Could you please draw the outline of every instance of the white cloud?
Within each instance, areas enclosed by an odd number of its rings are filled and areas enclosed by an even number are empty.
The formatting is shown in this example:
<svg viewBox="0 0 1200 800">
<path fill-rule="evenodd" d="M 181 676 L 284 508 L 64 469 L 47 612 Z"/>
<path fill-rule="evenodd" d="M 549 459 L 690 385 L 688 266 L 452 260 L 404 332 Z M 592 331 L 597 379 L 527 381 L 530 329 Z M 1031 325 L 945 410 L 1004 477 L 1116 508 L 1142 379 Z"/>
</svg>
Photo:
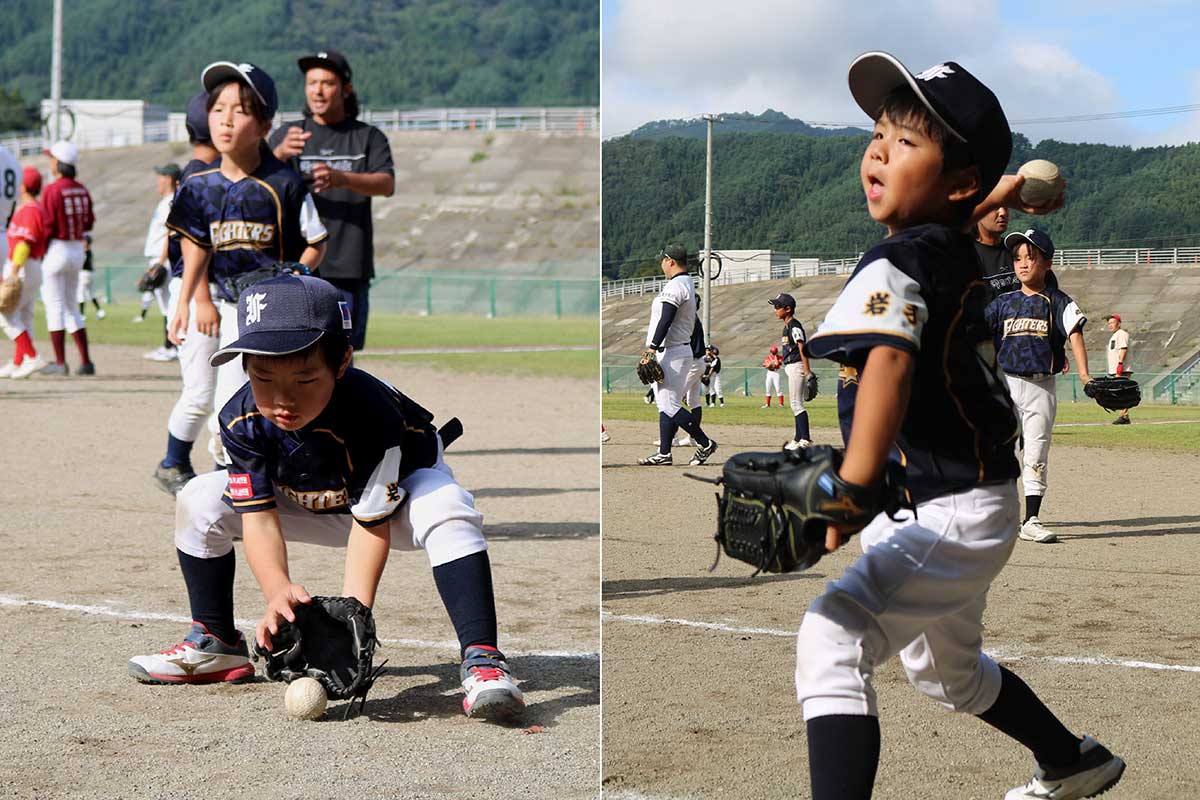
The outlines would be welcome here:
<svg viewBox="0 0 1200 800">
<path fill-rule="evenodd" d="M 902 4 L 881 0 L 806 0 L 797 3 L 774 0 L 626 0 L 608 20 L 604 34 L 603 135 L 618 135 L 654 119 L 684 117 L 709 112 L 762 111 L 769 107 L 812 122 L 866 123 L 866 116 L 854 105 L 846 86 L 846 69 L 855 56 L 870 49 L 892 52 L 915 72 L 949 59 L 961 63 L 996 92 L 1011 120 L 1126 110 L 1113 82 L 1086 66 L 1048 32 L 1042 37 L 1032 25 L 1011 31 L 1002 20 L 996 0 L 928 0 Z M 1128 122 L 1014 125 L 1032 139 L 1133 143 L 1139 135 Z"/>
</svg>

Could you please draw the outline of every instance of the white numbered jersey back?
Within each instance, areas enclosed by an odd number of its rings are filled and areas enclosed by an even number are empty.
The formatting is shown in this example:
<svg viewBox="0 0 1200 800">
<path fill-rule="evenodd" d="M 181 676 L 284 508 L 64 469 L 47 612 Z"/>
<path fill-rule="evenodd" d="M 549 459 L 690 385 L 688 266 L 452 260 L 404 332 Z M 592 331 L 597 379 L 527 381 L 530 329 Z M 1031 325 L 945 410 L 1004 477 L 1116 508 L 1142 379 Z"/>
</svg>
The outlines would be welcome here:
<svg viewBox="0 0 1200 800">
<path fill-rule="evenodd" d="M 22 184 L 22 169 L 18 160 L 10 151 L 0 145 L 0 229 L 6 228 L 13 214 L 20 195 Z"/>
</svg>

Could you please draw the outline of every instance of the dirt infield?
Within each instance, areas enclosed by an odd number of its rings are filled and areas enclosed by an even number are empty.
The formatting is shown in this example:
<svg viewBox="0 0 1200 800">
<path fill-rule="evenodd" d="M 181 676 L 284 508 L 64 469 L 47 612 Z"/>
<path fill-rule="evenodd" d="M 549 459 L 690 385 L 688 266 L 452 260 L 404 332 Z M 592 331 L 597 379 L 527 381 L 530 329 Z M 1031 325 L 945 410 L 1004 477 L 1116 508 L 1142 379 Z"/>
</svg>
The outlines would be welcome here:
<svg viewBox="0 0 1200 800">
<path fill-rule="evenodd" d="M 520 723 L 508 727 L 469 720 L 462 716 L 455 637 L 422 552 L 393 552 L 381 585 L 376 615 L 388 665 L 357 719 L 290 723 L 283 714 L 283 685 L 263 681 L 240 686 L 158 687 L 140 685 L 126 675 L 127 657 L 168 647 L 185 633 L 188 607 L 172 544 L 173 501 L 155 487 L 149 476 L 165 442 L 165 419 L 178 393 L 178 366 L 143 361 L 140 348 L 96 347 L 97 378 L 44 378 L 0 382 L 5 507 L 0 532 L 0 796 L 24 798 L 209 798 L 452 797 L 495 793 L 518 797 L 594 797 L 599 779 L 599 496 L 595 431 L 578 420 L 598 417 L 595 381 L 479 376 L 403 368 L 391 361 L 367 360 L 363 367 L 401 387 L 443 420 L 457 414 L 467 430 L 446 457 L 485 515 L 496 585 L 501 641 L 530 706 Z M 339 594 L 344 550 L 292 545 L 292 575 L 314 593 Z M 238 621 L 246 631 L 261 610 L 261 598 L 241 556 L 236 587 Z M 197 466 L 208 466 L 203 444 L 197 447 Z"/>
<path fill-rule="evenodd" d="M 795 632 L 810 601 L 859 553 L 856 541 L 805 573 L 749 579 L 750 567 L 724 557 L 713 574 L 714 487 L 683 479 L 685 470 L 716 476 L 724 457 L 743 450 L 772 449 L 786 439 L 791 427 L 721 427 L 713 410 L 704 426 L 722 445 L 714 462 L 699 468 L 628 466 L 651 451 L 657 428 L 651 422 L 607 424 L 612 440 L 603 447 L 604 519 L 604 777 L 605 798 L 809 797 L 805 726 L 794 694 Z M 1128 761 L 1125 778 L 1105 799 L 1188 797 L 1200 795 L 1200 734 L 1195 723 L 1200 709 L 1200 632 L 1193 612 L 1200 594 L 1200 494 L 1195 489 L 1200 457 L 1061 447 L 1052 448 L 1049 491 L 1041 517 L 1063 540 L 1054 546 L 1021 542 L 991 591 L 984 647 L 1028 681 L 1073 730 L 1094 735 Z M 1022 748 L 976 719 L 943 711 L 910 687 L 894 658 L 877 672 L 883 752 L 874 795 L 881 798 L 995 798 L 1028 779 L 1035 765 Z M 833 443 L 836 431 L 817 430 L 816 441 Z M 676 449 L 677 465 L 691 449 Z"/>
</svg>

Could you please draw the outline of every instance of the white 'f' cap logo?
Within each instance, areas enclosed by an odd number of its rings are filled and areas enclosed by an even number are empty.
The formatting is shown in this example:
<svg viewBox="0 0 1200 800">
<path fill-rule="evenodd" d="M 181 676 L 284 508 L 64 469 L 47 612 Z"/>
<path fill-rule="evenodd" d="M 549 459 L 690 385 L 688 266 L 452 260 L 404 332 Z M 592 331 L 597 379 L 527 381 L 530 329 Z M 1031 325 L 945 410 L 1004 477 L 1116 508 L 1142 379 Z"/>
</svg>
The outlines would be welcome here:
<svg viewBox="0 0 1200 800">
<path fill-rule="evenodd" d="M 947 65 L 943 63 L 926 70 L 915 76 L 918 80 L 928 81 L 937 78 L 944 78 L 956 73 Z"/>
<path fill-rule="evenodd" d="M 246 319 L 245 323 L 247 326 L 261 322 L 262 312 L 267 306 L 266 299 L 266 293 L 255 293 L 246 295 Z"/>
</svg>

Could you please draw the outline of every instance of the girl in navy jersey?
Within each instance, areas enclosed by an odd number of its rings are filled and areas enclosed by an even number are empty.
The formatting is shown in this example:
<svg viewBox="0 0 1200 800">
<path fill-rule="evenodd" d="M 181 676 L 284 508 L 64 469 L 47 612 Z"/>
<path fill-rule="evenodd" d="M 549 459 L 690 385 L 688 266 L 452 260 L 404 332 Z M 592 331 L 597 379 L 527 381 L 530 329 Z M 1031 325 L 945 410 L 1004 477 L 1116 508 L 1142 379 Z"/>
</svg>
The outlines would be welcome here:
<svg viewBox="0 0 1200 800">
<path fill-rule="evenodd" d="M 179 302 L 169 328 L 170 340 L 180 344 L 191 318 L 190 301 L 195 305 L 195 328 L 202 334 L 220 338 L 221 347 L 237 337 L 237 300 L 249 274 L 268 270 L 281 262 L 298 262 L 315 271 L 323 256 L 327 234 L 318 217 L 302 178 L 273 155 L 264 142 L 277 108 L 275 85 L 267 73 L 249 63 L 215 62 L 202 72 L 202 83 L 208 94 L 208 118 L 211 140 L 220 157 L 208 169 L 195 172 L 181 184 L 167 220 L 167 227 L 180 234 L 184 267 Z M 240 363 L 232 362 L 217 371 L 215 407 L 220 409 L 247 379 Z M 222 466 L 227 462 L 219 447 L 214 447 L 214 459 Z M 215 416 L 208 427 L 215 432 Z"/>
</svg>

